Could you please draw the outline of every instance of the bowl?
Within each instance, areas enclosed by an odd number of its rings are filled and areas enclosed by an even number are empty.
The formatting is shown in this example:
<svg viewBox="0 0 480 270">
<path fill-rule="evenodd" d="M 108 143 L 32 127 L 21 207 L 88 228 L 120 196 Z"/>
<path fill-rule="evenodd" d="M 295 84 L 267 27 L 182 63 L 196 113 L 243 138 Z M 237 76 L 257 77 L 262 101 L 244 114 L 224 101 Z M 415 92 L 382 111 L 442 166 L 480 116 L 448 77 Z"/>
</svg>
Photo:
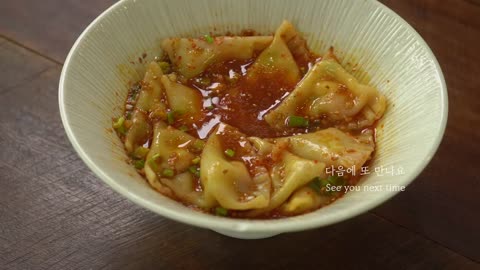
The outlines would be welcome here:
<svg viewBox="0 0 480 270">
<path fill-rule="evenodd" d="M 443 136 L 447 118 L 447 90 L 441 70 L 435 57 L 421 36 L 400 17 L 377 1 L 317 0 L 282 1 L 274 0 L 255 1 L 215 0 L 123 0 L 115 4 L 93 21 L 78 38 L 65 61 L 59 84 L 59 103 L 61 116 L 67 135 L 78 154 L 92 171 L 114 190 L 135 203 L 169 219 L 212 230 L 228 236 L 247 239 L 268 237 L 282 233 L 310 229 L 336 223 L 354 217 L 379 205 L 399 192 L 416 178 L 432 158 Z M 378 88 L 388 98 L 388 109 L 378 125 L 376 154 L 369 166 L 369 173 L 362 178 L 357 188 L 332 204 L 313 212 L 299 216 L 269 220 L 236 219 L 213 216 L 190 209 L 154 191 L 126 160 L 127 156 L 119 139 L 111 130 L 112 117 L 120 115 L 129 83 L 141 79 L 144 64 L 160 53 L 159 43 L 163 38 L 177 36 L 199 36 L 209 32 L 222 33 L 229 31 L 235 33 L 251 28 L 263 33 L 272 33 L 283 19 L 290 20 L 305 36 L 311 49 L 323 55 L 332 45 L 345 68 L 360 80 Z"/>
</svg>

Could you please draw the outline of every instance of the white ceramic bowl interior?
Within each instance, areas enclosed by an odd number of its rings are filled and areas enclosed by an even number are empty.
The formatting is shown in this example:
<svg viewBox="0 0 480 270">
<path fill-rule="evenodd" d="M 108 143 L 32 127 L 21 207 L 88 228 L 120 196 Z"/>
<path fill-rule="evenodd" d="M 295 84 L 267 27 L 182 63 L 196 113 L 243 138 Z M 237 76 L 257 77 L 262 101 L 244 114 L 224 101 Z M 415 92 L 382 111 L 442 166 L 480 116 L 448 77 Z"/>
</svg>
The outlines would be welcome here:
<svg viewBox="0 0 480 270">
<path fill-rule="evenodd" d="M 195 0 L 127 0 L 119 2 L 100 15 L 82 34 L 72 48 L 65 62 L 59 85 L 59 98 L 61 117 L 68 136 L 79 155 L 93 172 L 116 191 L 138 204 L 170 219 L 213 230 L 238 238 L 258 238 L 328 225 L 350 218 L 373 208 L 395 195 L 397 191 L 386 191 L 387 186 L 406 186 L 422 171 L 434 154 L 442 138 L 447 118 L 447 94 L 442 72 L 433 54 L 421 37 L 408 24 L 392 11 L 374 0 L 303 0 L 299 1 L 277 0 Z M 333 45 L 343 65 L 359 79 L 376 87 L 388 98 L 389 106 L 379 126 L 383 126 L 377 134 L 378 145 L 374 160 L 370 166 L 372 173 L 362 178 L 360 185 L 362 191 L 351 192 L 331 205 L 309 214 L 276 220 L 242 220 L 212 216 L 191 210 L 157 193 L 125 162 L 127 158 L 120 140 L 109 130 L 112 117 L 120 115 L 128 83 L 142 78 L 143 66 L 138 59 L 144 52 L 148 55 L 143 62 L 147 62 L 160 53 L 159 44 L 163 38 L 177 36 L 199 36 L 209 32 L 221 33 L 251 28 L 263 33 L 272 33 L 283 19 L 290 20 L 305 36 L 311 49 L 321 54 Z M 377 176 L 373 169 L 380 166 L 397 169 L 403 168 L 404 174 Z M 364 191 L 364 186 L 378 186 L 383 191 Z"/>
</svg>

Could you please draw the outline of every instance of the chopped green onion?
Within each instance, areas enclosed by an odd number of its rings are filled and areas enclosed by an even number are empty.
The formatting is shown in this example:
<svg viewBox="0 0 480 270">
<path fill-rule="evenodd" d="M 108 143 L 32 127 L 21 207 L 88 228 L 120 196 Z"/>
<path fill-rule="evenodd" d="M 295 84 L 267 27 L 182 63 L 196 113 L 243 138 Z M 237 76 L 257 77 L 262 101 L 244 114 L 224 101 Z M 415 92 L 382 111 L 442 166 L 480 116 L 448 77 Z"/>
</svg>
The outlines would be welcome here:
<svg viewBox="0 0 480 270">
<path fill-rule="evenodd" d="M 341 186 L 345 185 L 345 179 L 342 177 L 338 177 L 340 176 L 332 175 L 334 176 L 329 176 L 326 181 L 332 185 L 337 186 Z"/>
<path fill-rule="evenodd" d="M 196 140 L 193 145 L 193 148 L 197 151 L 202 151 L 205 145 L 205 142 L 201 140 Z"/>
<path fill-rule="evenodd" d="M 185 132 L 189 130 L 189 129 L 186 125 L 182 125 L 179 129 L 181 131 Z"/>
<path fill-rule="evenodd" d="M 140 159 L 144 159 L 147 155 L 149 151 L 149 149 L 142 146 L 141 147 L 137 147 L 134 152 L 133 155 L 136 158 Z"/>
<path fill-rule="evenodd" d="M 325 181 L 324 179 L 325 185 L 325 186 L 329 184 L 330 185 L 336 187 L 332 190 L 326 191 L 323 193 L 326 195 L 333 195 L 338 193 L 339 192 L 338 188 L 343 186 L 345 185 L 345 181 L 343 177 L 338 177 L 340 176 L 332 175 L 334 176 L 329 176 Z"/>
<path fill-rule="evenodd" d="M 170 73 L 171 72 L 171 68 L 170 63 L 163 61 L 162 61 L 158 63 L 159 67 L 161 68 L 163 73 L 166 74 Z"/>
<path fill-rule="evenodd" d="M 118 128 L 120 128 L 123 124 L 124 126 L 125 118 L 123 117 L 124 116 L 120 117 L 114 122 L 113 127 L 117 129 Z"/>
<path fill-rule="evenodd" d="M 188 169 L 190 173 L 192 173 L 194 176 L 199 177 L 200 177 L 200 170 L 198 166 L 190 166 Z"/>
<path fill-rule="evenodd" d="M 157 170 L 158 172 L 158 166 L 156 162 L 160 157 L 160 155 L 161 154 L 157 153 L 155 154 L 147 161 L 149 166 L 150 166 L 152 170 L 156 172 Z"/>
<path fill-rule="evenodd" d="M 321 179 L 318 177 L 316 177 L 307 185 L 317 193 L 323 195 L 331 195 L 335 193 L 335 191 L 327 191 L 324 189 L 327 185 L 336 186 L 341 186 L 345 185 L 345 181 L 343 177 L 336 176 L 334 175 L 335 176 L 330 176 L 326 179 Z"/>
<path fill-rule="evenodd" d="M 216 207 L 215 210 L 215 215 L 220 216 L 227 216 L 228 214 L 228 210 L 222 207 Z"/>
<path fill-rule="evenodd" d="M 167 111 L 167 121 L 169 125 L 172 125 L 173 124 L 175 120 L 175 116 L 173 111 L 169 111 L 168 113 Z"/>
<path fill-rule="evenodd" d="M 227 156 L 232 157 L 236 156 L 235 155 L 235 151 L 231 149 L 226 149 L 224 152 Z"/>
<path fill-rule="evenodd" d="M 174 175 L 174 170 L 167 168 L 162 171 L 162 175 L 166 177 L 173 177 Z"/>
<path fill-rule="evenodd" d="M 122 134 L 125 134 L 126 132 L 125 122 L 125 118 L 123 116 L 119 118 L 113 123 L 113 128 L 118 132 Z"/>
<path fill-rule="evenodd" d="M 143 169 L 145 164 L 145 161 L 143 160 L 138 160 L 134 161 L 134 167 L 139 170 Z"/>
<path fill-rule="evenodd" d="M 211 110 L 215 109 L 214 108 L 214 106 L 212 105 L 210 105 L 206 107 L 206 109 Z"/>
<path fill-rule="evenodd" d="M 197 157 L 193 159 L 192 162 L 194 164 L 199 164 L 201 160 L 201 158 L 199 157 Z"/>
<path fill-rule="evenodd" d="M 308 127 L 309 125 L 309 120 L 303 117 L 299 116 L 289 116 L 287 119 L 287 126 L 290 127 Z"/>
<path fill-rule="evenodd" d="M 320 193 L 322 188 L 322 184 L 319 178 L 317 177 L 316 177 L 309 183 L 309 187 L 315 191 L 315 192 Z"/>
<path fill-rule="evenodd" d="M 214 41 L 213 36 L 212 38 L 209 34 L 205 34 L 207 35 L 204 35 L 204 37 L 206 41 L 206 42 L 211 43 L 215 42 Z"/>
</svg>

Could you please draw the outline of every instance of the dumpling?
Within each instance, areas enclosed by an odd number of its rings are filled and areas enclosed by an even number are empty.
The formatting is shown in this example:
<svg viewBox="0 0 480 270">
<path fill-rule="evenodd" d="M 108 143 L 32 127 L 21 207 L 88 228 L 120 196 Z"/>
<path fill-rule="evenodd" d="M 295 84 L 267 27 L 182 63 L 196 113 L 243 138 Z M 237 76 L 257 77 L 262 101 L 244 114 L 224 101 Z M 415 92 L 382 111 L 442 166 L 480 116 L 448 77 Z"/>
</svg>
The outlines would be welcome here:
<svg viewBox="0 0 480 270">
<path fill-rule="evenodd" d="M 298 66 L 304 74 L 308 67 L 308 65 L 312 60 L 313 59 L 317 58 L 316 55 L 311 52 L 310 51 L 307 45 L 307 43 L 305 39 L 301 35 L 297 33 L 296 35 L 287 42 L 287 45 Z"/>
<path fill-rule="evenodd" d="M 273 160 L 273 164 L 270 174 L 272 181 L 272 196 L 268 207 L 248 212 L 247 216 L 256 216 L 276 208 L 285 203 L 280 210 L 287 211 L 292 214 L 308 209 L 320 206 L 327 199 L 321 196 L 307 192 L 308 187 L 300 188 L 318 177 L 327 179 L 326 166 L 350 168 L 354 165 L 356 170 L 360 170 L 361 166 L 370 158 L 374 149 L 373 134 L 367 131 L 357 137 L 352 136 L 334 128 L 323 130 L 312 133 L 274 139 L 249 138 L 258 152 L 265 156 L 268 152 Z"/>
<path fill-rule="evenodd" d="M 125 138 L 125 147 L 128 153 L 132 153 L 139 147 L 145 144 L 152 135 L 152 128 L 148 121 L 148 117 L 146 113 L 140 110 L 135 110 L 132 116 L 132 124 L 126 133 Z"/>
<path fill-rule="evenodd" d="M 272 42 L 258 57 L 252 65 L 247 71 L 247 79 L 255 78 L 260 74 L 263 76 L 270 74 L 274 74 L 278 78 L 280 77 L 287 82 L 295 84 L 300 80 L 300 71 L 291 52 L 287 44 L 290 41 L 296 38 L 298 34 L 292 24 L 285 20 L 276 31 Z"/>
<path fill-rule="evenodd" d="M 191 160 L 196 156 L 189 150 L 189 146 L 194 144 L 198 140 L 199 140 L 184 132 L 167 125 L 160 121 L 155 124 L 155 128 L 153 136 L 153 139 L 150 151 L 147 157 L 147 161 L 154 156 L 157 156 L 156 169 L 151 168 L 151 164 L 147 163 L 145 167 L 150 169 L 156 173 L 161 171 L 163 169 L 169 168 L 174 170 L 177 172 L 181 172 L 186 171 L 191 164 Z"/>
<path fill-rule="evenodd" d="M 322 127 L 336 127 L 347 130 L 360 129 L 371 125 L 377 120 L 382 117 L 386 107 L 386 102 L 385 97 L 374 88 L 360 83 L 350 74 L 332 57 L 327 57 L 315 64 L 293 91 L 278 107 L 266 114 L 265 119 L 271 126 L 278 129 L 285 128 L 287 125 L 286 121 L 289 116 L 296 115 L 304 116 L 319 123 Z"/>
<path fill-rule="evenodd" d="M 249 137 L 248 139 L 256 150 L 258 154 L 262 156 L 266 156 L 272 152 L 273 150 L 273 144 L 267 140 L 256 137 Z"/>
<path fill-rule="evenodd" d="M 184 122 L 191 123 L 195 121 L 201 117 L 202 103 L 202 96 L 200 92 L 196 90 L 179 83 L 176 80 L 176 76 L 172 74 L 168 75 L 162 75 L 161 81 L 165 88 L 166 97 L 171 111 L 181 118 Z"/>
<path fill-rule="evenodd" d="M 189 151 L 189 146 L 195 143 L 197 139 L 186 133 L 166 125 L 164 122 L 160 121 L 155 124 L 152 144 L 146 159 L 145 168 L 146 177 L 151 185 L 161 192 L 168 194 L 172 192 L 163 184 L 162 178 L 166 175 L 161 174 L 166 170 L 172 170 L 174 177 L 180 177 L 183 181 L 187 181 L 185 176 L 181 176 L 191 165 L 195 155 Z M 193 186 L 193 183 L 182 183 L 181 186 Z M 194 178 L 188 178 L 191 182 Z M 176 195 L 182 197 L 181 193 Z M 173 184 L 168 186 L 173 188 Z M 181 190 L 179 186 L 177 190 Z"/>
<path fill-rule="evenodd" d="M 253 57 L 255 53 L 264 49 L 272 42 L 273 37 L 269 36 L 235 37 L 227 37 L 222 36 L 213 38 L 213 42 L 209 42 L 204 39 L 178 38 L 173 38 L 165 39 L 162 43 L 162 48 L 168 55 L 170 60 L 176 67 L 177 71 L 187 79 L 195 76 L 203 72 L 210 64 L 231 59 L 248 59 Z"/>
<path fill-rule="evenodd" d="M 200 189 L 197 189 L 197 184 L 195 179 L 193 175 L 189 172 L 184 172 L 176 175 L 172 178 L 160 178 L 160 182 L 164 185 L 171 189 L 175 195 L 177 197 L 183 201 L 201 207 L 206 207 L 205 201 L 203 195 Z"/>
<path fill-rule="evenodd" d="M 198 183 L 193 174 L 188 171 L 195 156 L 189 149 L 197 140 L 193 137 L 162 122 L 159 122 L 155 125 L 155 129 L 151 149 L 147 157 L 147 161 L 145 165 L 145 171 L 147 179 L 152 186 L 164 194 L 177 197 L 184 201 L 201 207 L 205 206 L 202 191 L 197 189 Z M 167 176 L 163 173 L 166 169 L 172 171 L 172 175 Z"/>
<path fill-rule="evenodd" d="M 217 128 L 214 134 L 211 134 L 206 144 L 202 154 L 202 159 L 200 173 L 201 180 L 204 190 L 205 201 L 209 207 L 213 206 L 217 204 L 227 209 L 242 210 L 262 208 L 268 206 L 270 199 L 270 186 L 271 180 L 267 170 L 257 165 L 254 172 L 250 172 L 245 163 L 241 160 L 226 156 L 223 138 L 226 132 L 229 138 L 236 137 L 242 137 L 240 133 L 227 125 L 220 124 Z M 244 145 L 243 149 L 248 151 L 248 149 L 253 150 L 253 148 Z M 246 144 L 250 142 L 242 140 Z M 252 151 L 251 155 L 256 155 Z"/>
<path fill-rule="evenodd" d="M 287 143 L 290 152 L 300 157 L 325 163 L 328 166 L 350 168 L 354 166 L 359 170 L 364 163 L 370 158 L 374 148 L 373 133 L 369 130 L 367 130 L 357 137 L 350 135 L 335 128 L 330 128 L 310 133 L 277 139 L 278 143 Z"/>
<path fill-rule="evenodd" d="M 326 205 L 331 201 L 331 197 L 319 194 L 314 190 L 307 186 L 303 186 L 305 187 L 300 188 L 294 192 L 291 196 L 280 208 L 280 212 L 286 215 L 293 215 L 302 213 L 319 208 L 321 206 Z"/>
<path fill-rule="evenodd" d="M 278 162 L 273 167 L 271 172 L 272 186 L 272 194 L 269 205 L 261 209 L 253 210 L 248 212 L 246 216 L 257 216 L 263 213 L 267 212 L 276 208 L 286 201 L 295 190 L 311 181 L 320 175 L 325 176 L 325 164 L 302 158 L 301 158 L 286 151 L 284 151 Z"/>
<path fill-rule="evenodd" d="M 132 125 L 126 133 L 125 140 L 125 147 L 128 153 L 132 153 L 137 147 L 142 146 L 151 136 L 152 128 L 147 120 L 149 111 L 153 108 L 164 108 L 165 107 L 161 100 L 164 89 L 160 79 L 163 74 L 161 69 L 156 62 L 151 62 L 148 66 L 142 83 L 142 87 L 140 92 L 138 98 L 132 118 Z"/>
<path fill-rule="evenodd" d="M 164 91 L 164 88 L 160 80 L 163 74 L 162 70 L 158 64 L 153 60 L 148 66 L 143 80 L 141 84 L 142 87 L 135 107 L 146 112 L 150 111 L 154 104 L 154 103 L 161 102 L 162 95 Z"/>
</svg>

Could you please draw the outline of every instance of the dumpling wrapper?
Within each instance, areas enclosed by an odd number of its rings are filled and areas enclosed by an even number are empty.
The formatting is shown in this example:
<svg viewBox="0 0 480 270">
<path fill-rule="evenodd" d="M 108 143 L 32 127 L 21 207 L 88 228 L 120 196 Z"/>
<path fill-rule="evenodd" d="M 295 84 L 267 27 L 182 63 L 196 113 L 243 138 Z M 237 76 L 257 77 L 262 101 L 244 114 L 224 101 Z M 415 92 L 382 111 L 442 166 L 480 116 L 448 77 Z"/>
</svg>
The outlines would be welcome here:
<svg viewBox="0 0 480 270">
<path fill-rule="evenodd" d="M 283 22 L 276 31 L 272 43 L 260 54 L 252 65 L 247 71 L 247 79 L 270 74 L 274 74 L 275 76 L 280 77 L 288 83 L 289 82 L 295 84 L 300 80 L 300 71 L 291 52 L 290 51 L 287 43 L 295 38 L 299 35 L 291 23 L 287 21 L 283 21 Z"/>
<path fill-rule="evenodd" d="M 142 146 L 151 136 L 152 132 L 152 128 L 147 120 L 149 111 L 153 108 L 165 107 L 161 100 L 164 89 L 160 79 L 163 74 L 161 69 L 156 62 L 151 62 L 148 66 L 142 83 L 142 87 L 138 97 L 132 118 L 132 125 L 128 130 L 125 137 L 125 147 L 128 153 L 132 153 L 137 147 Z"/>
<path fill-rule="evenodd" d="M 275 162 L 270 174 L 272 181 L 272 196 L 269 205 L 265 208 L 249 211 L 246 216 L 257 216 L 281 206 L 280 210 L 292 214 L 302 212 L 298 209 L 311 209 L 316 208 L 325 203 L 326 198 L 318 195 L 314 196 L 306 191 L 297 193 L 301 187 L 312 181 L 315 177 L 327 178 L 326 167 L 332 166 L 337 167 L 342 165 L 345 169 L 354 166 L 356 170 L 360 170 L 361 166 L 370 158 L 374 149 L 373 134 L 367 131 L 356 137 L 334 128 L 324 130 L 311 133 L 275 139 L 262 139 L 254 137 L 248 138 L 263 156 L 270 152 Z"/>
<path fill-rule="evenodd" d="M 320 119 L 326 125 L 348 130 L 360 129 L 371 125 L 377 120 L 381 118 L 386 108 L 386 102 L 385 97 L 374 88 L 360 83 L 350 74 L 332 57 L 327 57 L 322 60 L 313 66 L 289 96 L 282 101 L 279 106 L 265 115 L 265 120 L 273 127 L 279 129 L 285 128 L 287 125 L 286 121 L 289 116 L 294 115 L 306 116 L 310 119 Z M 299 108 L 304 108 L 303 111 L 298 111 Z"/>
<path fill-rule="evenodd" d="M 314 178 L 320 175 L 325 175 L 325 164 L 301 158 L 286 151 L 284 151 L 280 161 L 272 169 L 271 175 L 272 181 L 272 186 L 273 190 L 270 202 L 266 207 L 260 209 L 252 210 L 246 213 L 247 216 L 257 216 L 274 209 L 278 207 L 286 201 L 295 190 L 311 181 Z"/>
<path fill-rule="evenodd" d="M 160 181 L 161 183 L 171 189 L 176 197 L 180 198 L 183 201 L 197 206 L 202 208 L 206 208 L 205 200 L 201 191 L 196 190 L 195 182 L 193 175 L 189 172 L 184 172 L 174 176 L 173 178 L 161 178 Z"/>
<path fill-rule="evenodd" d="M 155 126 L 152 144 L 147 157 L 147 161 L 153 157 L 154 155 L 158 154 L 159 158 L 158 167 L 160 169 L 170 168 L 174 169 L 178 172 L 182 172 L 188 169 L 191 164 L 191 160 L 196 156 L 188 150 L 188 146 L 194 144 L 197 139 L 184 132 L 167 125 L 162 122 L 157 122 Z M 146 169 L 151 167 L 147 162 Z M 168 160 L 175 160 L 169 164 Z"/>
<path fill-rule="evenodd" d="M 367 130 L 357 137 L 350 135 L 335 128 L 330 128 L 319 131 L 277 139 L 277 143 L 284 143 L 288 144 L 288 150 L 292 153 L 300 157 L 325 163 L 327 167 L 332 166 L 337 167 L 342 165 L 345 169 L 355 166 L 356 170 L 360 170 L 361 166 L 370 158 L 375 146 L 372 132 Z"/>
<path fill-rule="evenodd" d="M 211 207 L 218 204 L 223 207 L 228 209 L 239 210 L 256 209 L 268 206 L 270 199 L 270 188 L 271 180 L 267 170 L 257 170 L 256 174 L 251 176 L 245 164 L 241 161 L 231 160 L 226 157 L 222 148 L 220 132 L 226 126 L 221 124 L 209 138 L 205 146 L 202 154 L 200 174 L 203 187 L 206 204 Z"/>
<path fill-rule="evenodd" d="M 142 86 L 138 99 L 136 103 L 136 108 L 146 112 L 150 111 L 154 107 L 154 103 L 160 102 L 164 89 L 163 85 L 160 80 L 163 75 L 162 69 L 160 67 L 154 60 L 147 66 L 147 69 L 141 84 Z"/>
<path fill-rule="evenodd" d="M 195 143 L 197 139 L 184 132 L 167 125 L 161 121 L 155 124 L 152 144 L 146 159 L 145 168 L 146 177 L 150 185 L 162 193 L 171 196 L 173 191 L 176 196 L 195 205 L 203 206 L 204 202 L 200 192 L 195 192 L 194 187 L 193 178 L 187 170 L 192 164 L 191 161 L 196 156 L 188 150 L 188 146 Z M 167 168 L 174 169 L 176 174 L 172 179 L 160 177 L 162 171 Z M 158 156 L 155 162 L 156 166 L 152 167 L 152 157 L 156 155 Z"/>
<path fill-rule="evenodd" d="M 304 213 L 318 208 L 322 206 L 330 203 L 331 197 L 323 195 L 319 195 L 316 191 L 307 186 L 304 186 L 295 191 L 288 200 L 279 209 L 281 213 L 288 215 L 292 215 Z"/>
<path fill-rule="evenodd" d="M 172 74 L 168 75 L 164 75 L 161 77 L 161 81 L 163 84 L 170 109 L 175 113 L 177 117 L 181 118 L 184 122 L 188 123 L 192 123 L 201 117 L 202 103 L 202 97 L 201 93 L 197 90 L 186 86 L 176 81 L 176 76 Z"/>
<path fill-rule="evenodd" d="M 222 36 L 220 37 L 213 37 L 214 41 L 211 44 L 204 39 L 180 38 L 170 38 L 163 40 L 161 47 L 168 55 L 170 60 L 175 66 L 177 71 L 187 79 L 191 78 L 201 73 L 210 65 L 216 62 L 220 62 L 232 59 L 237 59 L 244 60 L 252 58 L 256 52 L 261 51 L 267 47 L 273 40 L 272 36 L 231 37 Z"/>
</svg>

